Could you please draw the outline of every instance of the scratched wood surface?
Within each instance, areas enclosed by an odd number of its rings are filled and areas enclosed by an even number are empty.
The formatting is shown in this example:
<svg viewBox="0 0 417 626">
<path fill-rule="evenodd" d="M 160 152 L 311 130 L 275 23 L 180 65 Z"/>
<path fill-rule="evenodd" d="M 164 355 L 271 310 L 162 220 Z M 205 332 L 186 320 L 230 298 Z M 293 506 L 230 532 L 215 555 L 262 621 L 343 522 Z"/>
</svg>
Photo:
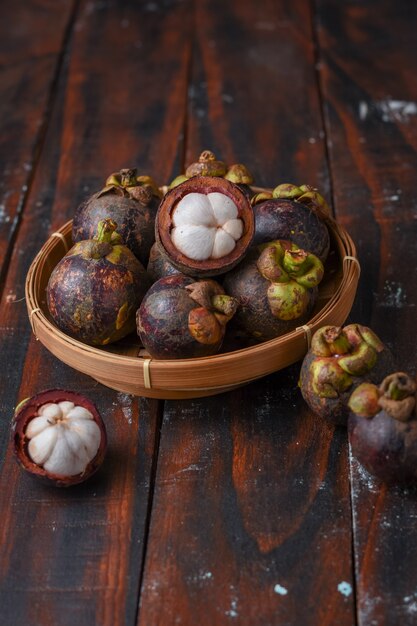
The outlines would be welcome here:
<svg viewBox="0 0 417 626">
<path fill-rule="evenodd" d="M 352 588 L 351 523 L 346 432 L 327 429 L 306 410 L 297 388 L 298 366 L 237 391 L 197 402 L 166 402 L 164 416 L 139 620 L 139 625 L 175 623 L 191 624 L 196 614 L 201 624 L 331 624 L 350 625 L 354 621 L 353 597 L 339 592 L 341 582 Z M 307 2 L 226 3 L 219 1 L 196 3 L 196 40 L 191 77 L 191 98 L 187 130 L 187 156 L 189 161 L 205 146 L 210 145 L 229 162 L 244 160 L 261 185 L 274 185 L 284 181 L 319 181 L 326 190 L 329 185 L 315 67 L 311 12 Z"/>
<path fill-rule="evenodd" d="M 108 173 L 123 166 L 137 165 L 161 180 L 169 178 L 182 150 L 181 132 L 185 109 L 189 45 L 182 37 L 187 7 L 184 3 L 172 3 L 166 8 L 143 10 L 133 1 L 122 6 L 98 2 L 81 2 L 69 34 L 44 141 L 31 184 L 13 250 L 4 293 L 16 295 L 16 302 L 4 297 L 0 314 L 3 359 L 2 386 L 0 505 L 0 623 L 37 626 L 85 624 L 115 625 L 135 623 L 160 418 L 157 402 L 136 399 L 104 388 L 58 362 L 31 335 L 23 297 L 26 272 L 40 245 L 54 229 L 68 219 L 82 198 L 101 187 Z M 49 387 L 71 388 L 89 396 L 98 406 L 108 427 L 110 453 L 101 472 L 89 483 L 65 492 L 34 484 L 30 477 L 19 472 L 8 443 L 10 418 L 18 400 Z M 48 22 L 47 11 L 42 18 Z"/>
<path fill-rule="evenodd" d="M 62 55 L 68 33 L 71 29 L 74 3 L 67 0 L 34 2 L 25 0 L 18 0 L 12 3 L 3 3 L 0 24 L 0 234 L 0 295 L 3 288 L 9 261 L 37 157 L 42 144 L 48 112 L 53 104 L 54 88 L 62 61 Z M 13 292 L 7 295 L 13 298 Z"/>
<path fill-rule="evenodd" d="M 349 457 L 346 431 L 326 427 L 309 412 L 297 390 L 297 365 L 234 392 L 202 400 L 160 403 L 117 394 L 60 363 L 32 337 L 23 299 L 26 270 L 44 239 L 68 218 L 82 199 L 100 187 L 107 173 L 133 164 L 162 183 L 171 179 L 204 148 L 214 149 L 226 162 L 244 161 L 262 186 L 285 182 L 313 182 L 332 198 L 337 216 L 356 240 L 364 272 L 351 320 L 370 324 L 401 356 L 403 368 L 415 373 L 416 206 L 414 196 L 416 162 L 417 100 L 415 74 L 417 10 L 412 2 L 335 0 L 163 1 L 40 1 L 2 4 L 0 26 L 0 245 L 0 323 L 3 363 L 0 385 L 0 623 L 8 626 L 127 625 L 216 624 L 328 626 L 414 625 L 417 613 L 416 535 L 417 499 L 412 491 L 385 489 Z M 38 485 L 16 467 L 9 442 L 10 417 L 18 400 L 47 387 L 67 387 L 83 392 L 96 402 L 107 424 L 110 444 L 106 464 L 90 482 L 65 492 Z"/>
<path fill-rule="evenodd" d="M 415 173 L 417 169 L 417 84 L 414 78 L 417 53 L 415 30 L 417 11 L 415 3 L 376 2 L 372 0 L 359 4 L 352 1 L 337 3 L 320 0 L 318 18 L 325 109 L 336 213 L 339 220 L 344 223 L 358 244 L 363 269 L 360 288 L 354 310 L 355 317 L 372 326 L 392 347 L 403 370 L 415 375 L 417 340 L 416 330 L 417 280 L 417 206 L 415 196 Z M 360 626 L 414 625 L 417 620 L 417 493 L 387 488 L 371 478 L 355 460 L 352 448 L 351 471 L 358 620 Z"/>
</svg>

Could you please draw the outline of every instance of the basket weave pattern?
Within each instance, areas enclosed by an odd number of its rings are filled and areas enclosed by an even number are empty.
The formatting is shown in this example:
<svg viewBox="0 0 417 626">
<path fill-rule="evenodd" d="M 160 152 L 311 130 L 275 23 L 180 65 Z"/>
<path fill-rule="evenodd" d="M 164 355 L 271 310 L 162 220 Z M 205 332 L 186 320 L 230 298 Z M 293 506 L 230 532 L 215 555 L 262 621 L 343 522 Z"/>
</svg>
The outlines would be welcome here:
<svg viewBox="0 0 417 626">
<path fill-rule="evenodd" d="M 319 304 L 314 315 L 306 325 L 284 335 L 254 346 L 203 358 L 174 360 L 153 360 L 146 356 L 140 356 L 138 343 L 128 346 L 124 343 L 99 348 L 86 345 L 68 336 L 58 329 L 50 319 L 46 303 L 45 290 L 52 270 L 71 246 L 71 221 L 67 223 L 47 240 L 31 265 L 26 279 L 26 299 L 29 317 L 33 331 L 42 344 L 60 360 L 77 370 L 89 375 L 102 384 L 119 391 L 140 396 L 169 399 L 198 397 L 212 395 L 234 388 L 281 369 L 301 359 L 307 351 L 312 334 L 320 327 L 327 324 L 342 325 L 346 319 L 354 302 L 360 271 L 354 243 L 344 228 L 329 218 L 328 225 L 331 236 L 333 255 L 335 267 L 319 289 Z"/>
</svg>

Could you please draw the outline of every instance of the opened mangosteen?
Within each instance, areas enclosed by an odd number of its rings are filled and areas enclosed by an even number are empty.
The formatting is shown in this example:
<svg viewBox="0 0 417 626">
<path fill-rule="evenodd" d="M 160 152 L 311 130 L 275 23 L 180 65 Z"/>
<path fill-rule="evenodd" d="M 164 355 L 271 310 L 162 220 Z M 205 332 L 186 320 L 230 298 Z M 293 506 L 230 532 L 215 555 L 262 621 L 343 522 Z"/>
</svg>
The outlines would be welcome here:
<svg viewBox="0 0 417 626">
<path fill-rule="evenodd" d="M 47 288 L 47 302 L 50 314 L 59 328 L 69 335 L 85 343 L 96 345 L 105 345 L 122 338 L 135 329 L 135 313 L 151 283 L 142 265 L 134 255 L 126 246 L 116 243 L 112 236 L 118 226 L 110 219 L 100 221 L 96 238 L 76 243 L 54 269 L 50 277 Z"/>
<path fill-rule="evenodd" d="M 324 264 L 328 254 L 330 245 L 329 232 L 325 222 L 331 212 L 326 202 L 316 189 L 306 185 L 299 187 L 288 184 L 278 185 L 272 192 L 262 192 L 254 196 L 251 201 L 254 209 L 255 223 L 255 232 L 253 244 L 257 245 L 278 239 L 282 239 L 291 241 L 303 249 L 318 256 Z"/>
<path fill-rule="evenodd" d="M 225 333 L 226 324 L 236 312 L 237 303 L 235 299 L 227 295 L 218 283 L 211 279 L 197 281 L 181 274 L 161 278 L 150 289 L 143 300 L 137 314 L 137 325 L 138 333 L 145 348 L 153 357 L 161 359 L 187 358 L 207 356 L 214 354 L 220 349 Z"/>
<path fill-rule="evenodd" d="M 186 275 L 195 276 L 212 276 L 224 273 L 237 264 L 244 256 L 252 241 L 254 230 L 253 211 L 246 195 L 233 183 L 223 178 L 210 176 L 195 176 L 177 186 L 167 193 L 161 203 L 156 216 L 156 240 L 161 251 L 174 266 Z"/>
<path fill-rule="evenodd" d="M 226 275 L 223 282 L 226 292 L 238 300 L 239 308 L 235 317 L 235 322 L 249 337 L 259 341 L 265 341 L 289 332 L 307 321 L 317 298 L 317 287 L 323 276 L 324 271 L 321 260 L 288 241 L 275 241 L 253 250 L 250 255 L 231 272 Z"/>
<path fill-rule="evenodd" d="M 148 265 L 147 266 L 147 271 L 150 278 L 155 282 L 161 278 L 167 276 L 180 273 L 178 269 L 175 268 L 161 252 L 156 242 L 152 247 L 150 252 Z"/>
<path fill-rule="evenodd" d="M 357 324 L 350 324 L 343 328 L 335 326 L 325 326 L 316 331 L 312 339 L 311 346 L 303 361 L 300 376 L 300 386 L 303 397 L 313 412 L 325 419 L 332 424 L 346 425 L 349 411 L 348 406 L 348 400 L 353 390 L 361 383 L 379 381 L 393 369 L 393 358 L 390 352 L 370 328 Z"/>
<path fill-rule="evenodd" d="M 398 372 L 386 377 L 379 386 L 369 383 L 363 383 L 354 390 L 349 401 L 349 429 L 351 446 L 354 455 L 369 472 L 387 483 L 405 483 L 417 480 L 417 419 L 415 409 L 416 384 L 406 373 Z"/>
<path fill-rule="evenodd" d="M 21 467 L 33 475 L 57 486 L 69 486 L 82 482 L 96 472 L 104 458 L 107 445 L 106 429 L 101 417 L 94 404 L 88 399 L 80 394 L 64 390 L 47 390 L 23 401 L 18 405 L 12 424 L 12 430 L 16 457 Z"/>
<path fill-rule="evenodd" d="M 103 189 L 89 198 L 79 206 L 74 215 L 72 234 L 74 242 L 90 239 L 94 237 L 100 221 L 106 218 L 112 218 L 118 225 L 118 234 L 123 242 L 146 267 L 150 250 L 155 240 L 154 229 L 155 216 L 162 195 L 153 179 L 148 176 L 137 176 L 137 169 L 123 169 L 109 176 Z"/>
</svg>

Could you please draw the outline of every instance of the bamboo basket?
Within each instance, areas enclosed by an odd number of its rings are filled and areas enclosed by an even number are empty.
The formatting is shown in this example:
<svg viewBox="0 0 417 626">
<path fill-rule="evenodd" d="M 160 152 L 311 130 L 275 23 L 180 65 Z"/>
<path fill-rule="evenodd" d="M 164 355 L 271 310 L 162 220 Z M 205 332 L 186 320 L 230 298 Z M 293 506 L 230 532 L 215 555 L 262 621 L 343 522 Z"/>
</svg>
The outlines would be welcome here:
<svg viewBox="0 0 417 626">
<path fill-rule="evenodd" d="M 90 376 L 107 387 L 130 394 L 161 399 L 179 399 L 209 396 L 233 389 L 288 366 L 302 358 L 308 349 L 311 337 L 317 329 L 326 324 L 342 325 L 350 312 L 355 297 L 360 271 L 354 243 L 344 228 L 329 217 L 327 223 L 331 237 L 331 252 L 325 268 L 325 277 L 320 286 L 318 304 L 307 324 L 287 334 L 254 346 L 202 358 L 174 360 L 152 360 L 140 347 L 139 340 L 133 336 L 109 346 L 101 347 L 88 346 L 68 336 L 58 329 L 51 320 L 46 303 L 46 288 L 51 272 L 72 245 L 71 236 L 72 221 L 68 222 L 47 240 L 30 266 L 26 281 L 26 301 L 30 320 L 34 334 L 49 351 L 66 364 Z"/>
</svg>

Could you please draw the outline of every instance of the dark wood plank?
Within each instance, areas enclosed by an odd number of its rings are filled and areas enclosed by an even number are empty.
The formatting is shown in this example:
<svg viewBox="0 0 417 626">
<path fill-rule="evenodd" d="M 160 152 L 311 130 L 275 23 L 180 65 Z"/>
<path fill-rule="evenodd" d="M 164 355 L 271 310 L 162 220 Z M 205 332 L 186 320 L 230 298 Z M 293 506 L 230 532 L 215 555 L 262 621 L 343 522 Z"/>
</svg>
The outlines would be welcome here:
<svg viewBox="0 0 417 626">
<path fill-rule="evenodd" d="M 49 387 L 65 387 L 85 393 L 99 406 L 108 427 L 110 444 L 109 455 L 100 473 L 85 485 L 66 491 L 49 490 L 22 473 L 13 460 L 8 438 L 10 421 L 3 419 L 0 426 L 0 451 L 3 464 L 0 476 L 0 604 L 3 623 L 32 626 L 90 624 L 110 625 L 135 623 L 143 553 L 152 485 L 154 451 L 158 440 L 158 402 L 142 401 L 111 391 L 60 363 L 31 336 L 25 303 L 21 302 L 28 265 L 47 236 L 70 217 L 80 199 L 101 186 L 108 173 L 123 166 L 136 165 L 144 172 L 152 172 L 159 181 L 168 180 L 183 150 L 181 134 L 185 115 L 186 89 L 190 44 L 184 35 L 189 13 L 186 2 L 142 6 L 134 1 L 122 4 L 84 1 L 81 5 L 58 86 L 58 92 L 44 145 L 14 249 L 5 293 L 14 288 L 17 298 L 13 305 L 4 298 L 0 313 L 3 347 L 3 361 L 1 415 L 11 417 L 17 400 Z"/>
<path fill-rule="evenodd" d="M 336 210 L 338 219 L 346 224 L 357 243 L 362 264 L 362 276 L 355 308 L 355 320 L 372 326 L 385 341 L 394 348 L 402 369 L 415 374 L 417 282 L 417 207 L 415 199 L 415 172 L 417 168 L 417 85 L 415 81 L 417 46 L 415 31 L 417 8 L 413 2 L 398 3 L 390 1 L 359 3 L 351 1 L 341 3 L 319 0 L 319 39 L 323 53 L 321 64 Z M 358 618 L 360 626 L 401 624 L 405 626 L 415 624 L 417 611 L 417 534 L 415 522 L 417 511 L 417 495 L 396 489 L 388 490 L 369 476 L 355 460 L 352 449 L 351 474 L 354 515 Z"/>
<path fill-rule="evenodd" d="M 221 625 L 230 623 L 255 624 L 351 625 L 354 621 L 351 551 L 351 523 L 346 432 L 329 430 L 308 413 L 297 389 L 298 367 L 294 367 L 232 393 L 198 401 L 166 402 L 139 619 L 140 626 L 171 624 Z M 279 181 L 308 180 L 329 188 L 318 94 L 315 75 L 309 2 L 196 2 L 196 37 L 187 146 L 188 162 L 203 148 L 212 148 L 227 161 L 243 160 L 256 175 L 258 184 L 271 185 Z"/>
<path fill-rule="evenodd" d="M 62 58 L 67 31 L 72 19 L 75 2 L 64 0 L 53 2 L 46 0 L 38 2 L 19 0 L 12 3 L 3 3 L 0 12 L 0 160 L 2 165 L 0 173 L 0 296 L 3 287 L 12 248 L 36 162 L 36 157 L 41 145 L 47 120 L 47 114 L 53 93 L 56 77 Z M 10 303 L 16 299 L 15 290 L 11 289 L 6 295 Z"/>
</svg>

